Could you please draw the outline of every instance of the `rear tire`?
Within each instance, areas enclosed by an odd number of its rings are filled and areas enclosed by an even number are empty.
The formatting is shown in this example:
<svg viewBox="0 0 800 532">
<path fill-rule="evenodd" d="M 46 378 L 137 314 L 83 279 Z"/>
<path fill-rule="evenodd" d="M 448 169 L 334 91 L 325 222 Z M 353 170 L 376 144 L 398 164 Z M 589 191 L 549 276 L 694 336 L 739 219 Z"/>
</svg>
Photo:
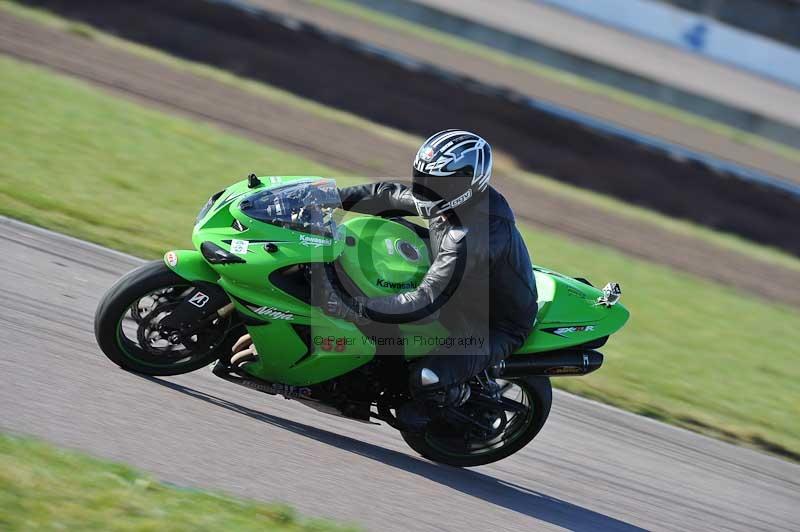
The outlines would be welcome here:
<svg viewBox="0 0 800 532">
<path fill-rule="evenodd" d="M 154 376 L 164 376 L 181 374 L 191 372 L 208 365 L 229 352 L 235 336 L 228 330 L 221 332 L 224 336 L 213 349 L 198 353 L 184 347 L 183 357 L 157 357 L 125 337 L 123 330 L 123 320 L 128 319 L 132 321 L 143 319 L 137 314 L 138 302 L 154 292 L 171 287 L 191 287 L 192 283 L 184 279 L 172 271 L 161 261 L 152 261 L 130 272 L 117 281 L 108 291 L 101 300 L 95 315 L 94 329 L 97 342 L 104 354 L 123 369 Z"/>
<path fill-rule="evenodd" d="M 530 416 L 525 418 L 524 423 L 514 434 L 511 441 L 495 449 L 479 452 L 460 452 L 453 450 L 449 450 L 438 444 L 436 438 L 427 433 L 418 434 L 414 433 L 402 432 L 402 437 L 411 448 L 424 457 L 432 461 L 458 467 L 473 467 L 492 463 L 503 459 L 519 451 L 535 438 L 542 428 L 548 418 L 552 402 L 552 390 L 549 377 L 536 377 L 509 379 L 513 384 L 520 387 L 530 399 L 531 409 Z"/>
</svg>

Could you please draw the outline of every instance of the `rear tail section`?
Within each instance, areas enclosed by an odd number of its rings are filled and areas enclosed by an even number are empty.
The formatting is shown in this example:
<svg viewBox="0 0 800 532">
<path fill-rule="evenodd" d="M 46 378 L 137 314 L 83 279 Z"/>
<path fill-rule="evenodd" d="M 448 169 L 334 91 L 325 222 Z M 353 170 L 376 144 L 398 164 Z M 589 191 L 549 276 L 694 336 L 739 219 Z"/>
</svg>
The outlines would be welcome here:
<svg viewBox="0 0 800 532">
<path fill-rule="evenodd" d="M 539 298 L 539 310 L 534 329 L 520 349 L 515 354 L 512 360 L 521 355 L 556 351 L 569 352 L 578 348 L 593 349 L 602 346 L 610 335 L 618 331 L 628 320 L 629 312 L 619 301 L 621 292 L 617 283 L 610 283 L 602 290 L 594 287 L 584 280 L 574 279 L 552 271 L 535 267 L 535 276 Z M 579 349 L 576 356 L 583 357 Z M 566 363 L 563 367 L 575 365 Z"/>
</svg>

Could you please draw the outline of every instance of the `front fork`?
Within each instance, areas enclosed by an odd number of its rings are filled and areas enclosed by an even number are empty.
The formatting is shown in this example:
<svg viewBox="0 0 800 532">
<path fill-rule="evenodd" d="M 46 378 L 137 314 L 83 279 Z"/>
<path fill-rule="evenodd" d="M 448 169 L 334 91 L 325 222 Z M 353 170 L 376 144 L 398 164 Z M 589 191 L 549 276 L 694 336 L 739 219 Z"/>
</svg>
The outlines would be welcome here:
<svg viewBox="0 0 800 532">
<path fill-rule="evenodd" d="M 193 289 L 173 312 L 160 323 L 161 326 L 171 329 L 174 335 L 183 336 L 191 336 L 194 332 L 203 328 L 216 319 L 228 319 L 236 308 L 227 294 L 218 284 L 219 276 L 215 270 L 205 261 L 200 252 L 192 250 L 177 250 L 166 253 L 164 257 L 165 264 L 175 273 L 192 284 Z"/>
</svg>

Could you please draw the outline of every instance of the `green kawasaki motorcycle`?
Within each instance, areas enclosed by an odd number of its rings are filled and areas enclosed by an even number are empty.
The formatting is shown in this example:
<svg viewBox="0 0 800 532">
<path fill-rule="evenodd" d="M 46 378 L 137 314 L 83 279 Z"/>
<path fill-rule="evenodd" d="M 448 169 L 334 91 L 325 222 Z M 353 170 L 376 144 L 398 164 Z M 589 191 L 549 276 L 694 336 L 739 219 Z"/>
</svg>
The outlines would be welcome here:
<svg viewBox="0 0 800 532">
<path fill-rule="evenodd" d="M 517 452 L 536 436 L 548 417 L 552 399 L 550 377 L 587 374 L 599 368 L 604 358 L 595 350 L 624 325 L 630 313 L 619 303 L 619 286 L 611 282 L 601 291 L 587 282 L 535 266 L 540 309 L 533 332 L 516 354 L 472 380 L 470 399 L 460 407 L 444 409 L 424 434 L 405 432 L 393 412 L 409 398 L 406 361 L 425 355 L 443 342 L 454 341 L 437 321 L 392 325 L 359 325 L 326 316 L 316 303 L 323 275 L 345 292 L 374 297 L 413 289 L 425 274 L 430 263 L 426 229 L 405 219 L 386 219 L 343 212 L 334 180 L 309 177 L 251 177 L 213 195 L 201 210 L 192 234 L 196 250 L 169 251 L 162 260 L 145 264 L 121 278 L 101 300 L 95 316 L 95 337 L 105 355 L 124 369 L 156 376 L 183 374 L 214 363 L 213 372 L 221 378 L 269 394 L 280 395 L 325 412 L 365 422 L 378 419 L 398 429 L 412 449 L 431 460 L 457 466 L 474 466 L 494 462 Z M 249 332 L 254 348 L 247 356 L 231 358 L 232 344 Z"/>
</svg>

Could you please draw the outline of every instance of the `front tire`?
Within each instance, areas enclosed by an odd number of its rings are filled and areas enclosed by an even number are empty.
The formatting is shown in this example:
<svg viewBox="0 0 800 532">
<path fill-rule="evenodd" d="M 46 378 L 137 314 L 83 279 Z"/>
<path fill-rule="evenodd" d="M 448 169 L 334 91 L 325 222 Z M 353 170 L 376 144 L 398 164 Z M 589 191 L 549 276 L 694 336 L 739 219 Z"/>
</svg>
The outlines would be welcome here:
<svg viewBox="0 0 800 532">
<path fill-rule="evenodd" d="M 176 344 L 160 335 L 156 324 L 181 300 L 181 296 L 192 288 L 192 284 L 172 271 L 161 261 L 152 261 L 130 272 L 117 281 L 104 296 L 96 310 L 94 327 L 97 343 L 107 357 L 124 369 L 148 375 L 165 376 L 191 372 L 210 364 L 229 351 L 233 341 L 229 319 L 220 319 L 193 337 Z"/>
<path fill-rule="evenodd" d="M 524 377 L 507 381 L 517 387 L 528 402 L 530 407 L 524 418 L 518 421 L 515 427 L 510 419 L 507 429 L 510 433 L 503 432 L 502 436 L 486 441 L 484 447 L 468 445 L 459 441 L 459 437 L 445 438 L 432 434 L 430 430 L 420 434 L 405 432 L 401 433 L 407 444 L 419 454 L 432 461 L 458 467 L 474 467 L 499 461 L 519 451 L 535 438 L 548 418 L 552 402 L 552 390 L 549 377 Z"/>
</svg>

